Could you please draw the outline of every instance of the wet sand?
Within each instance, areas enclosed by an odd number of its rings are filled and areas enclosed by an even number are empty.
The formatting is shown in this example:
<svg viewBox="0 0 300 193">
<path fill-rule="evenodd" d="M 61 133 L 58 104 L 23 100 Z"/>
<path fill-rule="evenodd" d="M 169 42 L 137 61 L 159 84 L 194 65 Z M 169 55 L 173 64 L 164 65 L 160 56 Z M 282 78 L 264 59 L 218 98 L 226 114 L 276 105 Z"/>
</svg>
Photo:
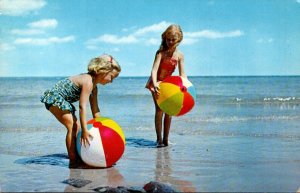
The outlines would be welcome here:
<svg viewBox="0 0 300 193">
<path fill-rule="evenodd" d="M 171 133 L 171 146 L 164 148 L 156 148 L 154 132 L 150 131 L 126 131 L 126 148 L 122 157 L 113 167 L 105 169 L 69 169 L 67 156 L 64 144 L 65 130 L 48 130 L 44 131 L 16 129 L 17 130 L 2 130 L 0 134 L 1 143 L 0 148 L 0 187 L 2 192 L 31 191 L 44 192 L 48 191 L 57 192 L 67 191 L 76 192 L 89 192 L 98 187 L 109 186 L 143 187 L 143 185 L 151 181 L 162 182 L 182 192 L 197 192 L 204 191 L 208 192 L 225 191 L 251 192 L 255 191 L 278 192 L 296 192 L 300 186 L 299 182 L 300 160 L 295 153 L 300 141 L 292 138 L 280 139 L 280 145 L 278 139 L 248 136 L 204 135 L 188 135 Z M 72 179 L 83 183 L 83 187 L 77 187 L 64 182 Z"/>
<path fill-rule="evenodd" d="M 141 138 L 127 138 L 127 142 L 126 149 L 122 157 L 113 167 L 101 169 L 69 169 L 69 160 L 64 148 L 64 130 L 55 130 L 41 131 L 17 129 L 15 130 L 3 130 L 0 136 L 1 140 L 6 139 L 11 139 L 16 136 L 15 140 L 7 141 L 0 146 L 0 187 L 2 192 L 13 191 L 34 191 L 43 192 L 48 191 L 92 192 L 95 188 L 108 186 L 113 187 L 123 186 L 128 187 L 142 188 L 147 183 L 151 181 L 158 181 L 170 186 L 180 191 L 185 191 L 192 192 L 196 191 L 191 182 L 185 181 L 175 176 L 172 176 L 172 170 L 170 154 L 172 150 L 172 146 L 165 148 L 156 148 L 154 141 Z M 75 180 L 75 183 L 68 183 L 68 180 Z"/>
</svg>

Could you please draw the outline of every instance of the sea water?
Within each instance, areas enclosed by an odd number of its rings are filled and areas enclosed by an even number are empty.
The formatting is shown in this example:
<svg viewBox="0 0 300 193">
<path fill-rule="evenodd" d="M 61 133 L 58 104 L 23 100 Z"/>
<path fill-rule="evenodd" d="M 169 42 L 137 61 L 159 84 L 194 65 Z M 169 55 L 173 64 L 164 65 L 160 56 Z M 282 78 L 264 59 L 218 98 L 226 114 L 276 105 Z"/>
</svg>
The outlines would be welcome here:
<svg viewBox="0 0 300 193">
<path fill-rule="evenodd" d="M 124 176 L 132 176 L 132 172 L 141 172 L 144 163 L 153 162 L 153 166 L 146 166 L 142 176 L 130 177 L 137 182 L 148 179 L 155 174 L 156 179 L 174 184 L 181 184 L 177 181 L 187 181 L 198 191 L 296 191 L 300 186 L 300 85 L 300 76 L 251 76 L 247 77 L 233 76 L 227 77 L 188 77 L 197 90 L 197 97 L 195 107 L 187 114 L 180 117 L 173 117 L 170 134 L 170 140 L 171 146 L 162 154 L 154 147 L 155 138 L 153 100 L 149 91 L 144 87 L 148 77 L 118 77 L 112 84 L 98 85 L 98 101 L 102 116 L 110 117 L 119 123 L 123 129 L 127 139 L 126 150 L 123 160 L 116 166 Z M 44 106 L 39 100 L 44 91 L 52 86 L 64 77 L 30 77 L 26 78 L 0 78 L 0 137 L 1 141 L 0 155 L 25 156 L 25 162 L 21 158 L 13 163 L 26 163 L 26 157 L 40 156 L 44 159 L 36 161 L 30 160 L 35 163 L 44 162 L 59 166 L 64 164 L 67 168 L 67 163 L 58 159 L 47 159 L 47 155 L 56 155 L 56 153 L 65 153 L 64 141 L 65 129 Z M 8 188 L 17 186 L 12 181 L 6 180 L 11 175 L 1 174 L 2 189 L 10 191 L 17 191 L 21 188 Z M 162 161 L 162 155 L 167 161 L 167 173 L 161 172 L 164 168 L 157 167 L 157 163 Z M 91 119 L 91 113 L 89 109 L 87 117 Z M 26 191 L 33 191 L 33 188 L 25 189 L 20 189 Z M 54 190 L 50 187 L 39 190 Z M 78 110 L 78 102 L 74 105 Z M 7 164 L 3 157 L 1 161 Z"/>
<path fill-rule="evenodd" d="M 256 134 L 266 133 L 267 131 L 263 129 L 254 129 L 242 131 L 230 130 L 224 128 L 224 124 L 236 124 L 262 122 L 270 124 L 275 123 L 277 127 L 272 128 L 270 134 L 275 132 L 279 134 L 293 133 L 298 134 L 296 129 L 290 128 L 287 130 L 277 126 L 278 122 L 288 124 L 299 121 L 300 88 L 299 84 L 300 80 L 300 76 L 286 76 L 278 77 L 189 77 L 190 81 L 194 84 L 197 92 L 197 97 L 196 104 L 192 111 L 185 116 L 174 118 L 173 131 L 185 133 L 199 133 L 211 130 L 244 134 L 249 132 Z M 0 124 L 0 129 L 32 128 L 37 129 L 54 128 L 60 126 L 52 119 L 49 121 L 50 116 L 43 104 L 39 101 L 40 97 L 46 89 L 50 88 L 59 80 L 64 77 L 53 77 L 49 78 L 0 78 L 1 89 L 0 92 L 0 111 L 1 115 Z M 102 116 L 107 116 L 117 120 L 125 129 L 140 130 L 153 129 L 153 121 L 154 109 L 153 100 L 149 91 L 144 88 L 147 78 L 143 77 L 119 77 L 111 84 L 98 86 L 98 101 Z M 78 111 L 78 102 L 75 105 Z M 219 128 L 220 123 L 223 127 Z M 91 117 L 90 113 L 87 117 Z"/>
</svg>

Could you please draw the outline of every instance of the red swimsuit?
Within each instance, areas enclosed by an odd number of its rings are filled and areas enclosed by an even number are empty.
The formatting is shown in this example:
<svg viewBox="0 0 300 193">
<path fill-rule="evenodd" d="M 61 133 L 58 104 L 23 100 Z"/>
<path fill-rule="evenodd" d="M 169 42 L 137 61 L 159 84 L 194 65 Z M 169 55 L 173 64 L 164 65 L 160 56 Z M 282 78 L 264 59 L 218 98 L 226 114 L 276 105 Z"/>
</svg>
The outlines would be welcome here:
<svg viewBox="0 0 300 193">
<path fill-rule="evenodd" d="M 159 68 L 157 72 L 157 81 L 162 81 L 166 78 L 171 76 L 174 71 L 175 71 L 177 64 L 178 61 L 174 58 L 170 57 L 163 57 L 160 62 Z M 153 83 L 152 81 L 152 77 L 150 76 L 147 83 L 145 87 L 153 91 L 154 89 Z"/>
</svg>

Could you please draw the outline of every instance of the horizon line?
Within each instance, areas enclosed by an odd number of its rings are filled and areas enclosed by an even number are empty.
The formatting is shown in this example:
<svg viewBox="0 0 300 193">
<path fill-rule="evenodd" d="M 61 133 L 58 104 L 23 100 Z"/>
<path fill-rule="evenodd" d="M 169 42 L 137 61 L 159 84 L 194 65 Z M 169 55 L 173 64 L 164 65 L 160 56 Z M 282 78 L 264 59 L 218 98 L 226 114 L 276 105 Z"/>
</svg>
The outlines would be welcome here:
<svg viewBox="0 0 300 193">
<path fill-rule="evenodd" d="M 296 76 L 300 76 L 300 74 L 298 75 L 192 75 L 187 77 L 281 77 Z M 51 78 L 64 77 L 68 77 L 73 75 L 67 75 L 65 76 L 0 76 L 0 78 Z M 126 76 L 117 76 L 120 78 L 147 78 L 150 76 L 139 76 L 130 75 Z M 178 75 L 173 75 L 176 76 L 180 76 Z"/>
</svg>

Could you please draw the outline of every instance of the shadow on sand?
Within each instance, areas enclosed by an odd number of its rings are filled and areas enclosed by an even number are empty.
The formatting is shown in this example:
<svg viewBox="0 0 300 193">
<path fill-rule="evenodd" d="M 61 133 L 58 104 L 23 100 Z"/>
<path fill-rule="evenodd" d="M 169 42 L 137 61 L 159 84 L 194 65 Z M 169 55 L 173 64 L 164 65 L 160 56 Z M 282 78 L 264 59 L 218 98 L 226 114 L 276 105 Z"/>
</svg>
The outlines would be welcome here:
<svg viewBox="0 0 300 193">
<path fill-rule="evenodd" d="M 69 159 L 67 154 L 63 154 L 64 153 L 60 154 L 53 154 L 41 156 L 24 158 L 16 160 L 14 163 L 25 165 L 30 164 L 48 165 L 65 167 L 69 167 Z"/>
<path fill-rule="evenodd" d="M 157 145 L 155 141 L 153 141 L 141 138 L 136 138 L 128 137 L 130 138 L 126 138 L 126 145 L 133 147 L 140 148 L 157 148 L 157 146 L 155 145 Z"/>
</svg>

